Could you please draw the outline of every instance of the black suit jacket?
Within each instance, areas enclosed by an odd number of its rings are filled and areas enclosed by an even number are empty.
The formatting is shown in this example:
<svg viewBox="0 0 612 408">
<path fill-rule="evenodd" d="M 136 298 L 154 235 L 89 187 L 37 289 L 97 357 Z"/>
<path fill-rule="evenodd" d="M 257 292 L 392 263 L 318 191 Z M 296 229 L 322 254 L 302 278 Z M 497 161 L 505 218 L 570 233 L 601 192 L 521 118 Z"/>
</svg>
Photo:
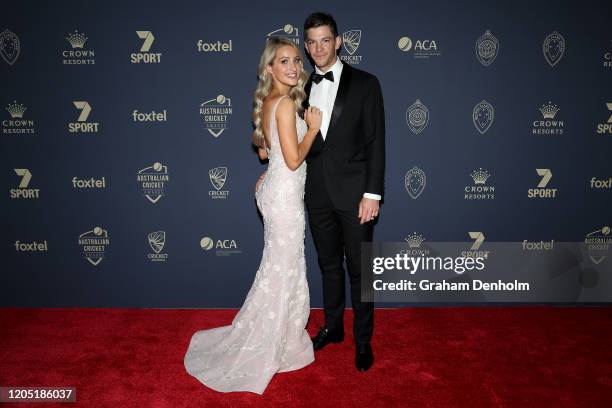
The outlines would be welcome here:
<svg viewBox="0 0 612 408">
<path fill-rule="evenodd" d="M 385 139 L 384 107 L 381 89 L 378 79 L 373 75 L 353 67 L 343 62 L 343 69 L 325 141 L 319 131 L 307 157 L 307 174 L 305 190 L 305 201 L 308 206 L 317 207 L 325 206 L 328 202 L 326 194 L 335 207 L 342 210 L 356 210 L 364 192 L 383 195 L 384 191 Z M 312 81 L 312 77 L 304 87 L 309 98 Z M 303 104 L 305 108 L 309 106 L 307 97 Z"/>
</svg>

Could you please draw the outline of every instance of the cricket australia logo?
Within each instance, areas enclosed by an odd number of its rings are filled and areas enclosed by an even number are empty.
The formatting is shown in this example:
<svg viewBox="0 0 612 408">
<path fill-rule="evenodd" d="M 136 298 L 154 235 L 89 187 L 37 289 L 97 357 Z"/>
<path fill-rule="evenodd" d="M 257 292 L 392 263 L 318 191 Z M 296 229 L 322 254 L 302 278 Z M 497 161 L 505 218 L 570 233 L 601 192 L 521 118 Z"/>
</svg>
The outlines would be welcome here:
<svg viewBox="0 0 612 408">
<path fill-rule="evenodd" d="M 359 55 L 355 55 L 361 42 L 362 34 L 362 30 L 350 30 L 342 33 L 342 40 L 344 48 L 349 55 L 341 55 L 340 59 L 350 64 L 356 65 L 360 63 L 363 57 Z"/>
<path fill-rule="evenodd" d="M 211 199 L 227 199 L 229 196 L 229 190 L 222 190 L 226 182 L 228 170 L 227 167 L 215 167 L 217 168 L 210 169 L 208 173 L 210 181 L 215 190 L 209 191 L 209 195 Z"/>
</svg>

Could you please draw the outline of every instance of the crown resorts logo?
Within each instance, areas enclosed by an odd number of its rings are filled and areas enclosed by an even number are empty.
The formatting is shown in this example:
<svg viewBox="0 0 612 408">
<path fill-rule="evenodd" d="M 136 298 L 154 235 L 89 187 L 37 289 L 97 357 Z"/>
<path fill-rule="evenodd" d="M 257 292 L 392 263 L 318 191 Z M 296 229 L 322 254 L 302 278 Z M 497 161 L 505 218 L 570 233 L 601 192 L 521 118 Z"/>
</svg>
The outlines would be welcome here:
<svg viewBox="0 0 612 408">
<path fill-rule="evenodd" d="M 223 95 L 219 95 L 214 99 L 209 100 L 200 104 L 200 114 L 202 115 L 204 126 L 213 137 L 218 138 L 228 127 L 230 118 L 232 114 L 231 98 L 227 98 Z"/>
<path fill-rule="evenodd" d="M 142 112 L 135 108 L 132 112 L 132 118 L 134 122 L 167 122 L 167 113 L 165 108 L 159 112 L 154 110 L 150 112 Z"/>
<path fill-rule="evenodd" d="M 494 118 L 494 109 L 492 105 L 485 100 L 483 100 L 474 107 L 472 119 L 475 126 L 478 131 L 482 134 L 486 133 L 492 125 Z"/>
<path fill-rule="evenodd" d="M 421 195 L 424 190 L 426 183 L 426 176 L 423 170 L 422 170 L 415 165 L 412 169 L 408 170 L 405 176 L 404 181 L 405 187 L 408 193 L 412 199 L 417 199 Z"/>
<path fill-rule="evenodd" d="M 232 40 L 225 42 L 220 41 L 212 42 L 206 42 L 200 39 L 196 42 L 197 51 L 201 53 L 210 53 L 229 52 L 233 52 L 232 45 Z"/>
<path fill-rule="evenodd" d="M 603 57 L 603 67 L 608 68 L 612 68 L 612 41 L 611 39 L 610 44 L 608 44 L 609 48 L 604 54 Z"/>
<path fill-rule="evenodd" d="M 150 166 L 138 171 L 137 176 L 137 182 L 139 183 L 143 193 L 151 203 L 157 203 L 163 195 L 164 197 L 165 185 L 169 180 L 168 167 L 157 162 Z"/>
<path fill-rule="evenodd" d="M 106 251 L 110 243 L 110 238 L 107 230 L 105 230 L 100 227 L 95 227 L 93 230 L 80 234 L 78 240 L 78 244 L 81 248 L 82 253 L 84 258 L 88 260 L 93 266 L 97 266 L 105 257 Z"/>
<path fill-rule="evenodd" d="M 401 254 L 405 254 L 409 256 L 427 256 L 430 254 L 430 250 L 425 248 L 421 248 L 422 244 L 426 239 L 420 234 L 414 232 L 407 237 L 403 240 L 408 244 L 408 248 L 400 251 Z"/>
<path fill-rule="evenodd" d="M 280 38 L 284 38 L 295 43 L 296 45 L 300 45 L 299 29 L 290 24 L 286 24 L 283 28 L 277 29 L 267 34 L 267 39 L 278 37 Z"/>
<path fill-rule="evenodd" d="M 480 169 L 473 171 L 470 175 L 473 181 L 474 185 L 468 185 L 464 187 L 464 200 L 491 200 L 495 199 L 495 186 L 487 185 L 487 181 L 490 177 L 490 173 L 486 170 Z"/>
<path fill-rule="evenodd" d="M 612 134 L 612 103 L 609 102 L 605 104 L 608 111 L 609 116 L 606 123 L 601 123 L 597 125 L 597 134 Z"/>
<path fill-rule="evenodd" d="M 3 134 L 34 134 L 36 133 L 34 120 L 30 119 L 24 119 L 23 117 L 27 108 L 24 104 L 18 103 L 15 101 L 7 106 L 6 111 L 10 114 L 10 119 L 2 120 Z"/>
<path fill-rule="evenodd" d="M 222 190 L 223 186 L 224 186 L 227 179 L 227 174 L 228 170 L 227 167 L 216 167 L 208 171 L 209 179 L 214 189 L 209 191 L 209 197 L 212 199 L 225 199 L 229 198 L 229 190 Z"/>
<path fill-rule="evenodd" d="M 533 121 L 533 126 L 532 133 L 540 135 L 562 135 L 564 132 L 564 121 L 556 118 L 558 111 L 560 110 L 557 105 L 553 105 L 549 100 L 548 104 L 542 105 L 539 109 L 542 115 L 542 118 Z"/>
<path fill-rule="evenodd" d="M 68 124 L 68 131 L 72 133 L 97 133 L 99 130 L 99 122 L 88 122 L 87 120 L 90 114 L 92 109 L 90 104 L 86 101 L 73 101 L 74 106 L 81 111 L 77 119 L 77 122 L 72 122 Z"/>
<path fill-rule="evenodd" d="M 216 240 L 211 237 L 206 236 L 201 239 L 200 243 L 200 247 L 206 252 L 210 251 L 214 249 L 216 256 L 230 256 L 236 254 L 241 254 L 242 252 L 239 248 L 236 240 L 232 239 L 216 239 Z"/>
<path fill-rule="evenodd" d="M 590 188 L 593 189 L 612 189 L 612 177 L 608 178 L 607 180 L 605 179 L 597 179 L 596 177 L 592 177 L 590 180 Z"/>
<path fill-rule="evenodd" d="M 612 243 L 612 235 L 609 234 L 611 230 L 609 226 L 605 226 L 600 229 L 587 234 L 585 238 L 585 245 L 590 258 L 595 264 L 601 264 L 608 256 L 609 250 Z"/>
<path fill-rule="evenodd" d="M 11 31 L 6 28 L 0 35 L 0 55 L 6 63 L 12 66 L 16 61 L 20 53 L 21 48 L 20 41 L 17 35 Z"/>
<path fill-rule="evenodd" d="M 552 177 L 552 173 L 550 169 L 536 169 L 537 174 L 541 177 L 541 179 L 536 188 L 530 189 L 528 191 L 528 198 L 555 199 L 557 194 L 557 188 L 547 188 L 548 184 Z"/>
<path fill-rule="evenodd" d="M 487 29 L 484 34 L 477 39 L 475 46 L 476 56 L 478 60 L 482 65 L 486 67 L 491 65 L 495 60 L 498 54 L 499 48 L 499 42 L 495 36 Z"/>
<path fill-rule="evenodd" d="M 562 57 L 565 51 L 566 45 L 564 37 L 559 33 L 555 31 L 546 36 L 543 45 L 543 52 L 545 59 L 551 67 L 553 67 L 558 64 Z"/>
<path fill-rule="evenodd" d="M 409 106 L 406 112 L 406 121 L 411 131 L 416 134 L 420 134 L 424 130 L 428 124 L 429 120 L 429 111 L 426 105 L 421 102 L 418 98 L 411 106 Z"/>
<path fill-rule="evenodd" d="M 21 179 L 18 188 L 12 189 L 10 191 L 10 195 L 11 199 L 37 199 L 41 196 L 39 195 L 40 189 L 29 188 L 29 185 L 32 178 L 32 175 L 29 169 L 13 169 L 16 174 L 21 177 Z"/>
<path fill-rule="evenodd" d="M 401 37 L 397 44 L 398 47 L 402 52 L 411 53 L 415 59 L 428 59 L 434 56 L 440 56 L 441 52 L 438 50 L 438 46 L 435 40 L 425 39 L 426 40 L 419 39 L 414 41 L 409 37 Z"/>
<path fill-rule="evenodd" d="M 81 179 L 76 176 L 72 178 L 72 185 L 74 189 L 102 189 L 106 188 L 106 181 L 104 176 L 100 179 L 91 178 L 89 179 Z"/>
<path fill-rule="evenodd" d="M 154 34 L 150 31 L 135 31 L 138 37 L 143 40 L 143 42 L 139 52 L 131 54 L 130 59 L 131 63 L 160 63 L 162 54 L 158 53 L 150 52 L 150 50 L 155 39 Z"/>
<path fill-rule="evenodd" d="M 162 253 L 166 240 L 166 235 L 165 231 L 157 231 L 148 234 L 147 236 L 149 245 L 153 252 L 148 254 L 147 257 L 150 261 L 155 262 L 166 262 L 168 255 L 167 253 Z"/>
<path fill-rule="evenodd" d="M 340 55 L 341 60 L 353 65 L 359 65 L 362 61 L 362 55 L 355 55 L 359 47 L 361 41 L 362 35 L 362 30 L 350 30 L 342 33 L 342 40 L 343 46 L 346 51 L 349 55 Z"/>
<path fill-rule="evenodd" d="M 39 242 L 36 241 L 28 243 L 17 240 L 15 243 L 15 248 L 16 252 L 48 252 L 48 244 L 46 240 Z"/>
<path fill-rule="evenodd" d="M 485 240 L 485 236 L 483 232 L 477 231 L 479 232 L 469 232 L 468 234 L 470 238 L 474 241 L 471 246 L 469 250 L 461 251 L 461 256 L 468 258 L 482 258 L 487 259 L 490 253 L 490 250 L 484 250 L 480 248 Z"/>
<path fill-rule="evenodd" d="M 75 32 L 68 35 L 66 38 L 71 47 L 71 50 L 62 50 L 63 64 L 68 65 L 91 65 L 95 64 L 95 52 L 92 50 L 83 49 L 88 38 L 83 33 L 79 33 L 77 29 Z"/>
</svg>

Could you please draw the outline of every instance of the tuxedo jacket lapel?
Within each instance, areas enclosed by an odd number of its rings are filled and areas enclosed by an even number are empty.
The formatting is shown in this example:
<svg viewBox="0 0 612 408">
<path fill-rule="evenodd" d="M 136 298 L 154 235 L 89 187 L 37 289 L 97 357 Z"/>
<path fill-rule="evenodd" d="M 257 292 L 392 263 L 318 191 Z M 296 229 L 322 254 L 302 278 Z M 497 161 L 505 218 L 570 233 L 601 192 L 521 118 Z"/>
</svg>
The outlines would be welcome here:
<svg viewBox="0 0 612 408">
<path fill-rule="evenodd" d="M 346 100 L 348 93 L 351 78 L 352 70 L 350 66 L 344 62 L 342 62 L 344 66 L 340 77 L 340 81 L 338 89 L 334 103 L 334 105 L 329 125 L 325 140 L 327 141 L 332 133 L 334 126 L 337 122 L 342 113 Z"/>
</svg>

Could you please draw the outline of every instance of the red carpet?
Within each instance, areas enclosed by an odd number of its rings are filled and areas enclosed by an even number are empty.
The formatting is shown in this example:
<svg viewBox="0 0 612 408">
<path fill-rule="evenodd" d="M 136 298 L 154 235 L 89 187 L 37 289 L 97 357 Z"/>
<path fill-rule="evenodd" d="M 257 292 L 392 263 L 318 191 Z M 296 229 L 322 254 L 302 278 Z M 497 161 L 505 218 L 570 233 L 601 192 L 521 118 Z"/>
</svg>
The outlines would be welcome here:
<svg viewBox="0 0 612 408">
<path fill-rule="evenodd" d="M 350 312 L 345 323 L 348 336 L 343 344 L 333 344 L 316 354 L 316 362 L 301 370 L 276 375 L 263 396 L 249 393 L 222 394 L 208 389 L 184 371 L 183 358 L 192 332 L 230 323 L 237 310 L 82 309 L 0 309 L 0 386 L 77 386 L 77 403 L 18 403 L 2 405 L 17 407 L 157 407 L 329 407 L 603 407 L 612 405 L 612 308 L 513 307 L 509 308 L 421 308 L 376 310 L 374 343 L 375 366 L 364 374 L 354 369 Z M 308 330 L 313 334 L 322 322 L 322 310 L 313 310 Z"/>
</svg>

